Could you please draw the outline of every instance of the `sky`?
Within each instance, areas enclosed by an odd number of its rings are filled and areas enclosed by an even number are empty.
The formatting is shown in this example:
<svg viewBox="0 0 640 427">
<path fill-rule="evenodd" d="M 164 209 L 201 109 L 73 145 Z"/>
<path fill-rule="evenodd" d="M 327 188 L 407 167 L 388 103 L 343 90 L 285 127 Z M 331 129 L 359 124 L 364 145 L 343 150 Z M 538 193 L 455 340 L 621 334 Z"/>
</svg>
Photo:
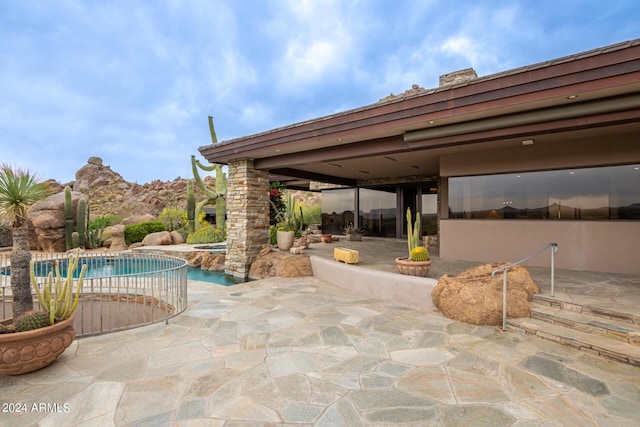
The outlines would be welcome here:
<svg viewBox="0 0 640 427">
<path fill-rule="evenodd" d="M 207 117 L 213 116 L 219 142 L 371 104 L 392 93 L 400 94 L 415 84 L 427 88 L 438 87 L 439 75 L 471 67 L 484 76 L 640 37 L 640 3 L 636 0 L 535 0 L 193 0 L 91 0 L 0 0 L 0 163 L 27 169 L 42 178 L 68 183 L 91 156 L 96 156 L 130 182 L 142 183 L 191 177 L 191 154 L 204 161 L 197 148 L 211 143 Z"/>
</svg>

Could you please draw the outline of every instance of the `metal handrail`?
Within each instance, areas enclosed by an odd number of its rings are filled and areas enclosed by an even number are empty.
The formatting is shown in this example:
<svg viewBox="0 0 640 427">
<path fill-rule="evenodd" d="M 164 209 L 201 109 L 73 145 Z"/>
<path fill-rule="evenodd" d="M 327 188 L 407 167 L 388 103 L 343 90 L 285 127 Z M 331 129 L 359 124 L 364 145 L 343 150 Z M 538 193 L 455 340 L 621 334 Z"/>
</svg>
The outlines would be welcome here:
<svg viewBox="0 0 640 427">
<path fill-rule="evenodd" d="M 187 309 L 187 260 L 163 254 L 116 252 L 99 253 L 81 253 L 81 262 L 94 265 L 98 270 L 105 269 L 98 274 L 93 274 L 88 270 L 83 280 L 80 302 L 74 314 L 77 323 L 75 328 L 77 337 L 94 335 L 122 330 L 163 321 L 167 324 L 169 320 Z M 10 287 L 10 255 L 0 254 L 0 320 L 12 316 L 12 301 Z M 55 260 L 65 262 L 69 254 L 51 253 L 32 254 L 32 262 L 36 265 L 35 273 L 36 277 L 46 277 L 51 268 L 40 270 Z M 139 269 L 130 272 L 126 269 L 135 265 Z M 73 286 L 78 290 L 76 281 Z M 37 308 L 37 300 L 33 304 Z"/>
<path fill-rule="evenodd" d="M 495 277 L 496 273 L 503 272 L 503 313 L 502 330 L 505 330 L 507 310 L 507 273 L 510 268 L 523 263 L 541 254 L 551 247 L 551 297 L 554 297 L 555 275 L 555 254 L 558 249 L 558 243 L 549 243 L 533 254 L 520 260 L 497 269 L 492 272 L 492 277 Z"/>
</svg>

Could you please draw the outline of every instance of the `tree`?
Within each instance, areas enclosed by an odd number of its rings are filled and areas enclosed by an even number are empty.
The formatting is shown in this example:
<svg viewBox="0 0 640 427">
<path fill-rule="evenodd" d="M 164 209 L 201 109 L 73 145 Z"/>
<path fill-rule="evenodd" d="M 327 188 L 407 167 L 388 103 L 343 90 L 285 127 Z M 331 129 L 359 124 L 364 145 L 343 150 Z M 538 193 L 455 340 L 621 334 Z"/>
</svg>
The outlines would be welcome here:
<svg viewBox="0 0 640 427">
<path fill-rule="evenodd" d="M 12 168 L 4 163 L 0 168 L 0 216 L 8 219 L 11 224 L 11 229 L 13 244 L 10 258 L 11 266 L 11 285 L 13 301 L 13 314 L 15 319 L 23 313 L 33 309 L 33 301 L 30 282 L 30 269 L 31 255 L 28 238 L 28 216 L 27 211 L 30 206 L 48 196 L 50 191 L 47 184 L 39 182 L 38 177 L 27 170 Z"/>
</svg>

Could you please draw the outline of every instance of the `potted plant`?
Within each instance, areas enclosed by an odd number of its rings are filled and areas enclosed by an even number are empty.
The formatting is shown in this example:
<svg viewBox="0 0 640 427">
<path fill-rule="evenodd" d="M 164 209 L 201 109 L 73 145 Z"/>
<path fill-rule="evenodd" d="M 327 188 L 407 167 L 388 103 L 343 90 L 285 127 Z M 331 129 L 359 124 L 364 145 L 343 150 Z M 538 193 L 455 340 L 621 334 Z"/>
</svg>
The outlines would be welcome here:
<svg viewBox="0 0 640 427">
<path fill-rule="evenodd" d="M 419 246 L 420 238 L 420 214 L 416 213 L 416 219 L 412 228 L 411 219 L 411 211 L 408 207 L 407 214 L 408 257 L 400 257 L 395 259 L 398 272 L 402 274 L 424 277 L 428 275 L 431 266 L 431 262 L 427 248 L 423 246 Z"/>
<path fill-rule="evenodd" d="M 55 262 L 53 270 L 49 272 L 41 288 L 37 281 L 34 263 L 31 261 L 30 274 L 30 281 L 34 288 L 40 308 L 39 310 L 30 310 L 11 319 L 2 321 L 0 328 L 0 373 L 12 375 L 27 373 L 43 368 L 53 362 L 73 341 L 76 335 L 73 326 L 74 319 L 73 314 L 78 304 L 84 275 L 86 270 L 86 263 L 81 269 L 75 294 L 73 292 L 74 275 L 79 262 L 79 250 L 76 250 L 67 260 L 66 276 L 63 281 L 58 259 Z"/>
<path fill-rule="evenodd" d="M 50 193 L 47 183 L 41 183 L 35 175 L 26 170 L 14 169 L 4 164 L 0 168 L 0 217 L 8 219 L 11 225 L 12 249 L 10 258 L 11 288 L 13 319 L 6 319 L 0 322 L 0 361 L 0 373 L 15 374 L 33 371 L 49 364 L 73 341 L 76 332 L 68 332 L 68 328 L 72 326 L 72 320 L 67 322 L 61 319 L 56 323 L 51 325 L 50 313 L 40 312 L 33 314 L 33 301 L 30 277 L 31 254 L 28 239 L 28 208 L 36 202 L 45 198 Z M 55 307 L 61 292 L 44 292 L 39 302 L 44 306 L 51 306 L 52 300 Z M 18 330 L 34 326 L 22 326 L 36 321 L 36 330 L 15 333 L 16 325 Z"/>
<path fill-rule="evenodd" d="M 350 223 L 344 227 L 344 232 L 347 238 L 347 240 L 352 241 L 361 241 L 363 236 L 364 232 L 365 231 L 358 227 L 356 227 L 352 224 L 354 223 Z"/>
<path fill-rule="evenodd" d="M 285 202 L 285 209 L 282 217 L 282 221 L 278 224 L 277 239 L 277 245 L 280 250 L 288 250 L 293 246 L 295 237 L 300 237 L 302 233 L 303 223 L 303 218 L 302 207 L 300 207 L 300 217 L 298 218 L 295 213 L 296 204 L 293 195 L 289 192 L 287 192 Z"/>
</svg>

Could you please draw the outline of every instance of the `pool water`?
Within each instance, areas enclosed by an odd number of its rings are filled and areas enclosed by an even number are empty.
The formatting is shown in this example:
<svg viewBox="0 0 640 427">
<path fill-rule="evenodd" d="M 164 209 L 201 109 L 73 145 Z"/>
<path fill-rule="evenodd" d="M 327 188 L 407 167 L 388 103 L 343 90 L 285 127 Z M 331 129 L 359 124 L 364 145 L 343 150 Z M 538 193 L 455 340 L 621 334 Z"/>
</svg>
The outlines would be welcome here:
<svg viewBox="0 0 640 427">
<path fill-rule="evenodd" d="M 145 275 L 160 270 L 175 267 L 171 264 L 161 263 L 153 260 L 141 259 L 80 259 L 78 267 L 74 272 L 73 277 L 78 278 L 80 274 L 82 265 L 86 265 L 87 267 L 84 278 L 96 278 L 129 275 Z M 53 271 L 55 275 L 55 266 L 54 261 L 49 261 L 45 262 L 37 262 L 34 266 L 34 272 L 37 277 L 46 277 Z M 66 277 L 67 275 L 68 261 L 64 260 L 59 260 L 59 268 L 61 276 Z M 1 274 L 6 275 L 10 275 L 10 268 L 3 268 Z"/>
<path fill-rule="evenodd" d="M 188 280 L 201 281 L 218 284 L 224 286 L 231 286 L 240 283 L 245 283 L 247 280 L 224 274 L 223 272 L 212 271 L 204 270 L 200 268 L 194 267 L 187 267 L 187 276 Z"/>
<path fill-rule="evenodd" d="M 171 267 L 171 265 L 163 265 L 151 260 L 141 259 L 120 259 L 116 260 L 106 259 L 85 259 L 80 261 L 79 267 L 84 264 L 88 265 L 84 278 L 96 278 L 127 275 L 144 276 L 163 268 Z M 187 267 L 187 279 L 218 284 L 224 286 L 231 286 L 240 283 L 246 282 L 247 280 L 227 275 L 222 272 L 209 271 L 194 267 Z M 34 272 L 37 277 L 45 277 L 54 270 L 53 262 L 40 262 L 35 264 Z M 59 261 L 60 274 L 65 277 L 67 272 L 67 260 Z M 6 275 L 10 274 L 10 268 L 2 268 L 0 274 Z M 80 267 L 74 273 L 74 277 L 78 279 L 80 272 Z"/>
</svg>

